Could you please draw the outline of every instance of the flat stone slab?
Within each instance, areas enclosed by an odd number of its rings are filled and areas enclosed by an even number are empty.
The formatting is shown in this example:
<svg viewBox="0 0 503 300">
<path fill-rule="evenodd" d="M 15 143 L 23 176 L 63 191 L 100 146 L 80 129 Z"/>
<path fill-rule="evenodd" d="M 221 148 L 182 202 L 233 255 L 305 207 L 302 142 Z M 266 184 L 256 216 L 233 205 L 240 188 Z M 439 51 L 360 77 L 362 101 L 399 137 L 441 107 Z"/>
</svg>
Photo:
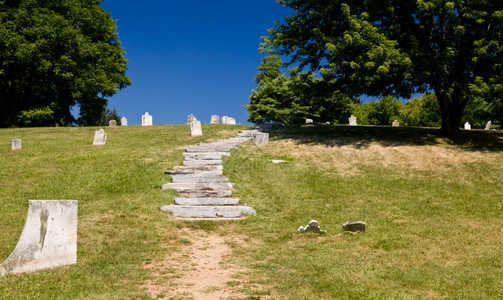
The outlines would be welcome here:
<svg viewBox="0 0 503 300">
<path fill-rule="evenodd" d="M 77 220 L 78 200 L 30 200 L 26 222 L 18 242 L 14 250 L 10 255 L 0 266 L 0 275 L 4 275 L 10 273 L 15 273 L 30 272 L 38 270 L 77 263 Z"/>
<path fill-rule="evenodd" d="M 187 160 L 183 161 L 183 165 L 188 166 L 192 166 L 211 165 L 222 165 L 223 161 L 221 159 L 219 160 Z"/>
<path fill-rule="evenodd" d="M 223 166 L 221 165 L 195 165 L 193 166 L 177 166 L 173 167 L 173 170 L 178 172 L 181 171 L 193 172 L 196 171 L 223 171 Z"/>
<path fill-rule="evenodd" d="M 231 197 L 232 195 L 232 190 L 228 189 L 230 190 L 177 190 L 178 194 L 180 197 L 191 198 L 210 198 L 215 197 L 213 198 L 226 197 Z"/>
<path fill-rule="evenodd" d="M 229 180 L 227 177 L 223 176 L 213 176 L 205 175 L 192 174 L 188 175 L 171 175 L 171 177 L 173 181 L 173 183 L 217 183 L 228 182 Z"/>
<path fill-rule="evenodd" d="M 185 198 L 177 197 L 174 202 L 178 205 L 200 206 L 201 205 L 217 205 L 215 206 L 224 205 L 235 205 L 239 204 L 240 198 L 227 198 L 223 197 L 211 198 L 213 197 L 205 198 Z"/>
<path fill-rule="evenodd" d="M 161 210 L 172 213 L 175 217 L 200 218 L 237 218 L 241 217 L 245 215 L 255 215 L 256 211 L 252 208 L 247 206 L 201 206 L 170 205 L 166 206 L 162 206 Z"/>
<path fill-rule="evenodd" d="M 233 188 L 233 184 L 231 183 L 223 182 L 225 183 L 167 183 L 162 186 L 162 189 L 176 189 L 177 191 L 192 190 L 229 190 Z"/>
<path fill-rule="evenodd" d="M 185 160 L 221 160 L 223 156 L 230 156 L 230 152 L 184 152 Z"/>
<path fill-rule="evenodd" d="M 218 143 L 216 144 L 200 144 L 196 145 L 186 146 L 186 151 L 189 152 L 228 152 L 233 149 L 237 149 L 235 145 L 224 144 L 222 143 Z"/>
</svg>

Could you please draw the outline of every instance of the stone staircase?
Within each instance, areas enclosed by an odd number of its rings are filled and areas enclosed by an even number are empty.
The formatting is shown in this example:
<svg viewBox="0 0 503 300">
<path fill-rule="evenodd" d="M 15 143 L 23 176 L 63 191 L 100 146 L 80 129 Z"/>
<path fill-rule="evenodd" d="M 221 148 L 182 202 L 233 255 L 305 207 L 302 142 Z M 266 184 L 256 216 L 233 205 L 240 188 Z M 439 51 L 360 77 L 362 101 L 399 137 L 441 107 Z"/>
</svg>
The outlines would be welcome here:
<svg viewBox="0 0 503 300">
<path fill-rule="evenodd" d="M 178 194 L 173 205 L 162 206 L 161 210 L 172 213 L 177 218 L 189 220 L 221 220 L 240 219 L 247 215 L 256 215 L 255 210 L 251 207 L 239 205 L 240 198 L 232 197 L 233 185 L 223 174 L 222 157 L 231 155 L 230 151 L 238 148 L 241 143 L 252 140 L 257 136 L 258 129 L 240 131 L 236 137 L 211 143 L 201 143 L 196 145 L 186 146 L 185 159 L 182 166 L 175 166 L 171 171 L 166 171 L 172 178 L 173 182 L 164 184 L 161 189 L 175 189 Z"/>
</svg>

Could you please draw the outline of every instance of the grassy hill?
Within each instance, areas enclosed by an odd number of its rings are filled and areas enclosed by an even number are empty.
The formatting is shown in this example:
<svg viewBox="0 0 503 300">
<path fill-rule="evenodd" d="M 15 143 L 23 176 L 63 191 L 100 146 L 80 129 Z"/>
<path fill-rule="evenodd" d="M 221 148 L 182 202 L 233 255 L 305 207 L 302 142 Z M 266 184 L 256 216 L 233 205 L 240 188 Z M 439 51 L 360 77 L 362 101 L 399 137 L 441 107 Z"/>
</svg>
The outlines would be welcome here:
<svg viewBox="0 0 503 300">
<path fill-rule="evenodd" d="M 142 286 L 152 276 L 144 265 L 167 252 L 180 252 L 188 245 L 176 233 L 185 228 L 197 228 L 227 236 L 244 235 L 246 243 L 232 245 L 234 258 L 249 269 L 249 282 L 242 284 L 240 291 L 252 297 L 264 296 L 297 299 L 362 298 L 503 298 L 503 180 L 503 133 L 492 131 L 464 131 L 455 141 L 439 137 L 436 130 L 375 127 L 323 126 L 319 125 L 274 129 L 268 146 L 258 148 L 252 143 L 245 144 L 225 160 L 224 174 L 233 182 L 241 202 L 257 209 L 257 215 L 238 222 L 188 222 L 176 220 L 160 210 L 160 206 L 172 203 L 175 191 L 161 191 L 160 186 L 169 180 L 163 171 L 182 163 L 184 146 L 232 136 L 245 126 L 203 125 L 204 137 L 191 137 L 188 125 L 161 125 L 152 127 L 130 126 L 104 130 L 109 134 L 106 146 L 92 146 L 95 128 L 0 129 L 0 261 L 4 260 L 14 248 L 21 232 L 30 199 L 79 199 L 78 248 L 78 264 L 36 273 L 0 277 L 0 298 L 97 299 L 150 298 Z M 342 232 L 342 222 L 358 220 L 367 221 L 367 233 L 351 234 Z M 312 220 L 316 219 L 328 235 L 297 234 L 296 229 Z M 23 139 L 23 150 L 10 151 L 10 141 L 13 137 Z M 288 163 L 272 164 L 271 159 L 284 159 Z"/>
</svg>

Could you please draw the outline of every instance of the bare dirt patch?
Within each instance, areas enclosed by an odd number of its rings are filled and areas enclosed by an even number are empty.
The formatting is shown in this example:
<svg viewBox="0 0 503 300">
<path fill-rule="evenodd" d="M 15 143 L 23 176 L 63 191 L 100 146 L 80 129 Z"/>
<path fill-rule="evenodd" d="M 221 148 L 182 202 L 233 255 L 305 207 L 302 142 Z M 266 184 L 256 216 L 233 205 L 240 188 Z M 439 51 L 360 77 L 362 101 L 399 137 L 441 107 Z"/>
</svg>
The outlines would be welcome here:
<svg viewBox="0 0 503 300">
<path fill-rule="evenodd" d="M 249 281 L 246 275 L 248 270 L 231 262 L 232 249 L 229 244 L 236 243 L 239 237 L 225 237 L 212 233 L 207 233 L 202 230 L 195 230 L 183 229 L 176 243 L 183 246 L 173 248 L 173 245 L 167 245 L 167 255 L 146 265 L 152 272 L 152 277 L 142 288 L 146 288 L 151 296 L 158 299 L 211 299 L 246 298 L 246 295 L 238 291 Z"/>
</svg>

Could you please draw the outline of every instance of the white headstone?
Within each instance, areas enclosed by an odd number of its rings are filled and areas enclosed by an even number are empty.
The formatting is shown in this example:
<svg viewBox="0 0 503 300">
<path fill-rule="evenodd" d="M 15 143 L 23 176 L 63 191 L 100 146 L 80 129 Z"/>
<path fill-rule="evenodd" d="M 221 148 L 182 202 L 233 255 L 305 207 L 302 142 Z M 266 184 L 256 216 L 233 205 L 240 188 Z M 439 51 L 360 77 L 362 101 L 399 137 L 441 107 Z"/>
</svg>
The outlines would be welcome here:
<svg viewBox="0 0 503 300">
<path fill-rule="evenodd" d="M 211 117 L 210 124 L 219 124 L 220 122 L 220 117 L 217 115 L 212 115 Z"/>
<path fill-rule="evenodd" d="M 331 125 L 331 123 L 327 121 L 326 124 L 327 125 Z"/>
<path fill-rule="evenodd" d="M 227 124 L 231 125 L 235 125 L 236 124 L 236 120 L 234 118 L 230 117 L 228 117 L 227 122 Z"/>
<path fill-rule="evenodd" d="M 105 133 L 103 129 L 98 130 L 100 131 L 95 131 L 94 139 L 93 144 L 94 145 L 105 145 L 106 143 L 107 138 L 107 134 Z"/>
<path fill-rule="evenodd" d="M 357 124 L 356 117 L 352 115 L 351 116 L 349 119 L 349 125 L 354 126 L 358 125 Z"/>
<path fill-rule="evenodd" d="M 128 125 L 127 122 L 127 118 L 123 117 L 121 119 L 121 126 L 127 126 Z"/>
<path fill-rule="evenodd" d="M 399 123 L 398 120 L 396 120 L 392 122 L 392 127 L 399 127 Z"/>
<path fill-rule="evenodd" d="M 11 142 L 11 148 L 12 150 L 21 149 L 22 147 L 22 143 L 21 139 L 12 139 Z"/>
<path fill-rule="evenodd" d="M 78 202 L 75 200 L 30 200 L 28 212 L 24 227 L 15 249 L 9 256 L 0 266 L 0 275 L 15 273 L 31 272 L 44 269 L 77 263 L 77 228 Z"/>
<path fill-rule="evenodd" d="M 190 124 L 195 118 L 196 117 L 192 114 L 190 114 L 187 118 L 187 124 Z"/>
<path fill-rule="evenodd" d="M 471 124 L 470 126 L 469 122 L 466 122 L 464 125 L 464 129 L 467 130 L 471 130 Z"/>
<path fill-rule="evenodd" d="M 231 117 L 225 116 L 224 115 L 221 119 L 222 124 L 233 125 L 237 124 L 236 123 L 235 119 Z"/>
<path fill-rule="evenodd" d="M 191 136 L 200 136 L 202 135 L 202 131 L 201 122 L 195 118 L 194 118 L 190 124 L 191 134 Z"/>
<path fill-rule="evenodd" d="M 269 133 L 256 132 L 256 137 L 255 144 L 259 146 L 260 145 L 267 145 L 269 140 Z"/>
<path fill-rule="evenodd" d="M 489 130 L 492 124 L 491 120 L 490 122 L 489 120 L 486 125 L 485 130 Z"/>
<path fill-rule="evenodd" d="M 310 124 L 314 122 L 313 121 L 312 119 L 307 119 L 305 120 L 306 124 Z"/>
<path fill-rule="evenodd" d="M 143 115 L 142 116 L 142 126 L 152 126 L 153 122 L 152 121 L 152 116 L 147 112 Z"/>
<path fill-rule="evenodd" d="M 109 123 L 109 127 L 112 128 L 116 128 L 117 126 L 117 121 L 115 120 L 110 120 Z"/>
</svg>

